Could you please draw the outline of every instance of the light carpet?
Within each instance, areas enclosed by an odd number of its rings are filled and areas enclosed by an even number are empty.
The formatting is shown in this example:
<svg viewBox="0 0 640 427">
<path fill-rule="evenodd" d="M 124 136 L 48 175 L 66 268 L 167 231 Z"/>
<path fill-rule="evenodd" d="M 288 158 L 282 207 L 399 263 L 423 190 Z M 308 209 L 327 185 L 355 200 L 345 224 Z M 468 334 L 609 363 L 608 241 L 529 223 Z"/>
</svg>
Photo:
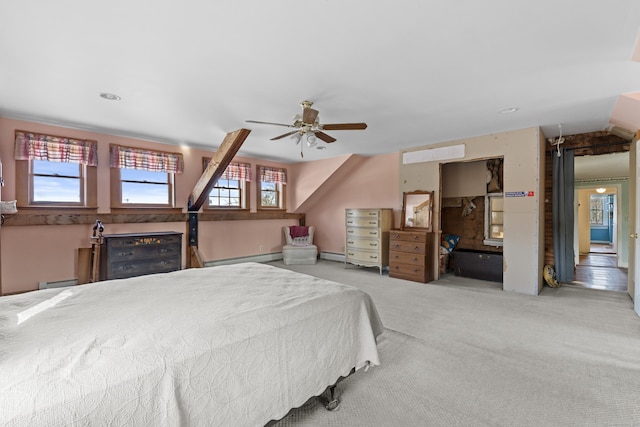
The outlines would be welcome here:
<svg viewBox="0 0 640 427">
<path fill-rule="evenodd" d="M 285 266 L 280 260 L 272 265 L 359 287 L 372 296 L 386 329 L 379 340 L 380 365 L 366 372 L 360 371 L 339 383 L 337 390 L 342 402 L 338 411 L 327 412 L 322 405 L 323 398 L 312 398 L 275 425 L 281 426 L 640 426 L 640 319 L 632 309 L 632 302 L 627 293 L 595 290 L 566 286 L 556 289 L 545 287 L 538 297 L 501 291 L 501 284 L 446 275 L 439 281 L 423 284 L 380 276 L 378 270 L 350 266 L 346 269 L 343 263 L 321 260 L 318 264 L 306 266 Z"/>
</svg>

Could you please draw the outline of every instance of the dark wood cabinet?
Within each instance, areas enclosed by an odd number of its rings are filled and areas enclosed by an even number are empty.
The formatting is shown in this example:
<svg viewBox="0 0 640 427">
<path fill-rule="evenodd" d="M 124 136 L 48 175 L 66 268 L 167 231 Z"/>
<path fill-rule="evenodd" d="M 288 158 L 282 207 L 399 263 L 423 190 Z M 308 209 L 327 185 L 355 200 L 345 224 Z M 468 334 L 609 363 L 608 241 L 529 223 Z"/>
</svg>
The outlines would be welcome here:
<svg viewBox="0 0 640 427">
<path fill-rule="evenodd" d="M 103 235 L 100 251 L 100 257 L 99 280 L 116 279 L 180 270 L 182 258 L 182 233 L 172 232 L 157 232 L 155 233 L 131 234 L 117 234 Z"/>
<path fill-rule="evenodd" d="M 432 265 L 433 261 L 434 233 L 423 231 L 413 231 L 390 230 L 389 275 L 391 277 L 426 283 L 434 280 L 434 269 Z"/>
</svg>

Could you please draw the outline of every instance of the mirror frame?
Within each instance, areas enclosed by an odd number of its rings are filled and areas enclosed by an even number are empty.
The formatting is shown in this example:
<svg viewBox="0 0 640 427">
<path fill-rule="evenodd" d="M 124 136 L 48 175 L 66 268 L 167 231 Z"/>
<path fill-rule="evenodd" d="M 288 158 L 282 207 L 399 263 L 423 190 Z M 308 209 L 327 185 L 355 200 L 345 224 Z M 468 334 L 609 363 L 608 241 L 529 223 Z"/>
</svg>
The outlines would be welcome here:
<svg viewBox="0 0 640 427">
<path fill-rule="evenodd" d="M 423 230 L 428 232 L 432 232 L 433 218 L 433 205 L 434 191 L 412 191 L 412 192 L 403 192 L 403 204 L 401 220 L 401 230 Z M 413 215 L 411 214 L 416 206 L 422 206 L 418 209 L 425 210 L 429 217 L 426 220 L 426 226 L 418 226 L 408 225 L 408 213 L 412 217 Z"/>
</svg>

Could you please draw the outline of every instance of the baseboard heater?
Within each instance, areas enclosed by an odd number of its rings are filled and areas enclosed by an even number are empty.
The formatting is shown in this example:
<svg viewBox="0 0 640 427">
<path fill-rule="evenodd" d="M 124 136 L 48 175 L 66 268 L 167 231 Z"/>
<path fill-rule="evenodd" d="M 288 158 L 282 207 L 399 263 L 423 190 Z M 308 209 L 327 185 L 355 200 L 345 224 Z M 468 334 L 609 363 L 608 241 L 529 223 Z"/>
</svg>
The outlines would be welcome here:
<svg viewBox="0 0 640 427">
<path fill-rule="evenodd" d="M 66 287 L 70 286 L 74 286 L 78 285 L 78 280 L 74 279 L 70 279 L 72 280 L 55 281 L 51 282 L 39 282 L 39 290 L 45 289 L 58 288 Z"/>
</svg>

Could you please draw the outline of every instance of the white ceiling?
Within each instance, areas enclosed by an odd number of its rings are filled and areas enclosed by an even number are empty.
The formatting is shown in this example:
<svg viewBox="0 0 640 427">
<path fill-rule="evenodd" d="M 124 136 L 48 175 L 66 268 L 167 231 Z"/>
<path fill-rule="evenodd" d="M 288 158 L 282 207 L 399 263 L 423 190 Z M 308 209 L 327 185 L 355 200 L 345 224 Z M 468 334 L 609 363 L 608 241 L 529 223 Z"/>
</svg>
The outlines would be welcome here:
<svg viewBox="0 0 640 427">
<path fill-rule="evenodd" d="M 307 149 L 304 161 L 352 153 L 367 155 L 395 152 L 404 148 L 540 125 L 547 137 L 557 137 L 560 123 L 564 136 L 606 129 L 618 95 L 640 91 L 640 63 L 631 61 L 640 26 L 640 0 L 539 0 L 533 1 L 489 0 L 427 1 L 249 0 L 224 1 L 116 0 L 96 3 L 83 0 L 3 0 L 0 6 L 0 115 L 176 144 L 216 149 L 226 133 L 245 126 L 253 130 L 239 154 L 295 162 L 301 160 L 299 150 L 291 140 L 268 141 L 288 128 L 244 123 L 247 119 L 287 123 L 300 111 L 299 101 L 314 101 L 322 123 L 366 121 L 368 130 L 326 132 L 339 139 L 322 151 Z M 105 91 L 122 96 L 120 101 L 106 101 L 97 95 Z M 518 107 L 517 113 L 501 114 L 500 109 Z"/>
</svg>

